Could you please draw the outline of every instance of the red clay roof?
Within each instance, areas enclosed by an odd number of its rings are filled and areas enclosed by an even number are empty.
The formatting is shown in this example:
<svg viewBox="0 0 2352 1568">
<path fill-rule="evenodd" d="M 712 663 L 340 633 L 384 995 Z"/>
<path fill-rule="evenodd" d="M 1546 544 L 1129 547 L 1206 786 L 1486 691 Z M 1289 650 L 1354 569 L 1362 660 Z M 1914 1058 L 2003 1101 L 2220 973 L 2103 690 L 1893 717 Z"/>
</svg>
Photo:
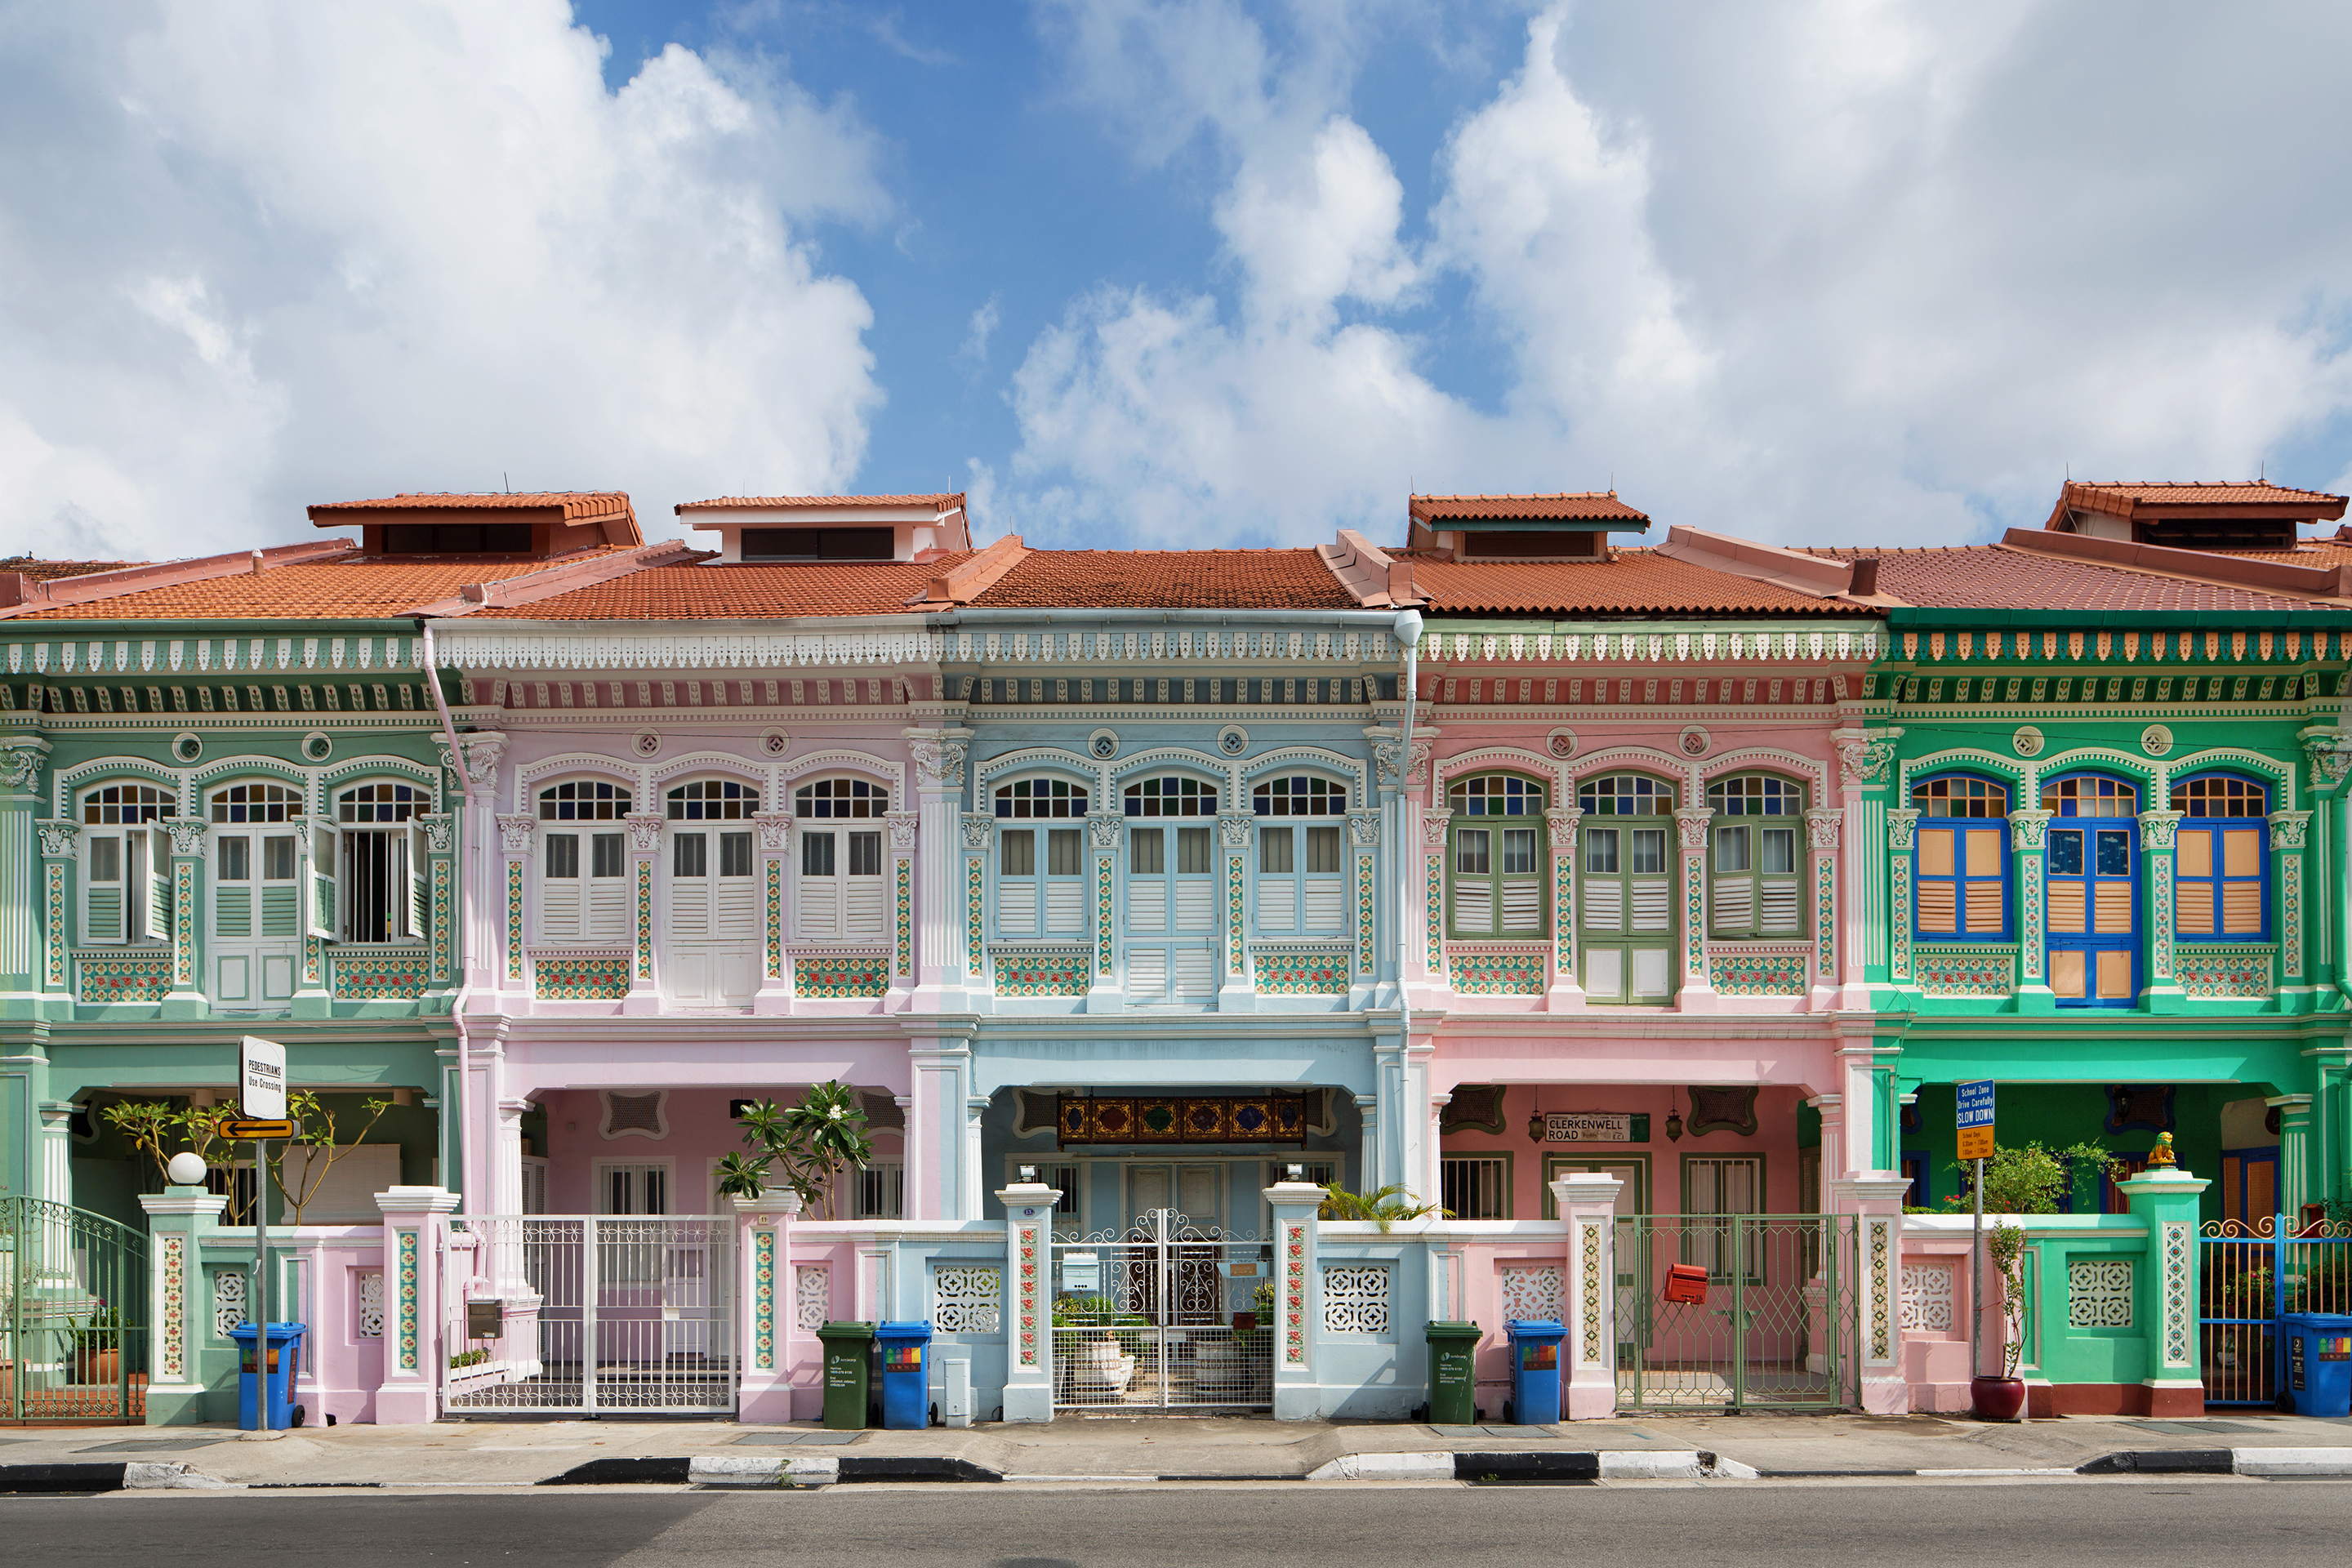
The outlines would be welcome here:
<svg viewBox="0 0 2352 1568">
<path fill-rule="evenodd" d="M 1032 552 L 972 603 L 975 608 L 1023 607 L 1218 609 L 1354 609 L 1358 605 L 1313 549 Z"/>
<path fill-rule="evenodd" d="M 32 581 L 47 581 L 124 569 L 148 563 L 125 561 L 50 561 L 29 556 L 0 558 L 0 573 L 18 573 Z"/>
<path fill-rule="evenodd" d="M 2242 482 L 2105 482 L 2068 481 L 2066 491 L 2126 500 L 2142 506 L 2221 506 L 2334 505 L 2340 516 L 2346 496 L 2280 487 L 2264 481 Z"/>
<path fill-rule="evenodd" d="M 1621 501 L 1613 491 L 1543 494 L 1464 495 L 1414 495 L 1410 498 L 1410 515 L 1423 521 L 1497 520 L 1518 521 L 1617 521 L 1648 522 L 1648 515 Z"/>
<path fill-rule="evenodd" d="M 343 618 L 396 617 L 456 595 L 462 586 L 547 570 L 550 563 L 537 560 L 388 563 L 353 556 L 275 567 L 258 574 L 247 572 L 26 613 L 19 620 Z"/>
<path fill-rule="evenodd" d="M 2304 599 L 1995 545 L 1900 549 L 1827 548 L 1811 552 L 1841 560 L 1876 557 L 1878 595 L 1908 605 L 1931 607 L 2085 611 L 2289 610 L 2326 607 Z"/>
<path fill-rule="evenodd" d="M 1651 549 L 1620 549 L 1607 563 L 1461 563 L 1435 560 L 1425 554 L 1411 555 L 1416 584 L 1429 597 L 1428 613 L 1617 614 L 1696 614 L 1729 612 L 1767 614 L 1872 615 L 1870 606 L 1809 595 L 1769 583 L 1672 559 Z"/>
<path fill-rule="evenodd" d="M 766 510 L 866 507 L 911 507 L 928 505 L 960 509 L 965 502 L 964 492 L 942 493 L 821 496 L 724 497 L 674 505 L 674 512 L 681 514 L 692 510 Z"/>
<path fill-rule="evenodd" d="M 537 620 L 677 620 L 911 614 L 908 601 L 921 598 L 930 578 L 967 557 L 957 555 L 922 563 L 892 562 L 792 564 L 687 565 L 649 568 L 603 584 L 523 605 L 485 608 L 467 619 L 513 618 Z"/>
<path fill-rule="evenodd" d="M 625 513 L 631 509 L 627 492 L 410 492 L 384 498 L 312 504 L 306 509 L 310 514 L 381 510 L 409 511 L 436 510 L 560 510 L 566 521 Z"/>
</svg>

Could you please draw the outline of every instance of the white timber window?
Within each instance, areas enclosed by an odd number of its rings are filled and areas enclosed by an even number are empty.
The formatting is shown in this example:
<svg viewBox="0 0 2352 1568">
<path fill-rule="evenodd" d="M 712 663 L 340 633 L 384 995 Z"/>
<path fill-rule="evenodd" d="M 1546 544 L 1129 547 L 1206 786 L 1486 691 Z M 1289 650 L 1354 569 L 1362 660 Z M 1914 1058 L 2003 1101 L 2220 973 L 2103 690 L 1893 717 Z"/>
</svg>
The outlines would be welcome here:
<svg viewBox="0 0 2352 1568">
<path fill-rule="evenodd" d="M 138 784 L 119 784 L 94 788 L 82 796 L 83 941 L 95 944 L 161 942 L 171 933 L 171 902 L 169 895 L 170 837 L 163 824 L 177 816 L 177 796 L 167 789 Z"/>
<path fill-rule="evenodd" d="M 889 810 L 887 786 L 860 779 L 833 778 L 802 785 L 795 791 L 793 809 L 800 847 L 797 900 L 799 935 L 813 939 L 878 940 L 885 934 L 887 910 L 882 829 L 852 826 L 864 821 L 878 824 Z"/>
<path fill-rule="evenodd" d="M 1335 934 L 1346 930 L 1347 904 L 1346 859 L 1343 826 L 1349 798 L 1345 785 L 1314 775 L 1295 775 L 1260 782 L 1252 791 L 1253 814 L 1259 819 L 1256 899 L 1257 930 L 1265 934 Z"/>
<path fill-rule="evenodd" d="M 1582 781 L 1578 789 L 1583 816 L 1580 858 L 1583 981 L 1589 998 L 1594 1002 L 1657 1005 L 1669 1001 L 1674 989 L 1674 793 L 1670 784 L 1640 774 L 1610 774 Z"/>
<path fill-rule="evenodd" d="M 265 1005 L 290 1002 L 295 985 L 296 960 L 302 932 L 299 845 L 303 795 L 298 787 L 257 781 L 215 789 L 208 798 L 212 881 L 210 954 L 214 1000 L 226 1005 Z"/>
<path fill-rule="evenodd" d="M 676 1000 L 689 1004 L 736 1005 L 747 1002 L 757 988 L 762 929 L 750 818 L 760 809 L 759 791 L 731 780 L 702 778 L 669 789 L 664 803 L 668 845 L 667 918 L 669 991 Z"/>
<path fill-rule="evenodd" d="M 1200 1005 L 1212 1000 L 1215 988 L 1216 859 L 1212 825 L 1182 826 L 1182 818 L 1214 819 L 1219 799 L 1217 786 L 1192 778 L 1172 775 L 1142 780 L 1125 788 L 1122 814 L 1129 820 L 1127 897 L 1127 999 L 1132 1005 Z"/>
<path fill-rule="evenodd" d="M 996 933 L 1002 937 L 1084 937 L 1087 929 L 1087 859 L 1082 822 L 1089 808 L 1089 792 L 1063 780 L 1039 778 L 1013 781 L 995 790 L 992 810 L 1000 824 Z"/>
<path fill-rule="evenodd" d="M 425 844 L 420 817 L 430 800 L 421 785 L 386 782 L 360 784 L 337 795 L 333 822 L 312 825 L 313 933 L 352 943 L 377 943 L 423 940 L 430 931 Z"/>
<path fill-rule="evenodd" d="M 622 942 L 627 939 L 632 910 L 625 836 L 621 823 L 633 808 L 633 795 L 628 789 L 602 780 L 564 781 L 541 792 L 538 802 L 541 853 L 539 935 L 548 942 Z"/>
</svg>

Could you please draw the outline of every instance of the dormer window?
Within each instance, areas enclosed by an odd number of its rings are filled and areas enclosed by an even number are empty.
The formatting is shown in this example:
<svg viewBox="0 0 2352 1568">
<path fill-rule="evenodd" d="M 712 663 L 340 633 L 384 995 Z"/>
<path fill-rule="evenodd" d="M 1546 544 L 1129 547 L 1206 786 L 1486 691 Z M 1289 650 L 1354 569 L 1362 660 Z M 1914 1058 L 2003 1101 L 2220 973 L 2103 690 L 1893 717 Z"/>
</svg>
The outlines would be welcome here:
<svg viewBox="0 0 2352 1568">
<path fill-rule="evenodd" d="M 804 563 L 845 561 L 887 561 L 894 559 L 894 530 L 888 527 L 746 528 L 741 533 L 741 560 L 745 563 Z"/>
</svg>

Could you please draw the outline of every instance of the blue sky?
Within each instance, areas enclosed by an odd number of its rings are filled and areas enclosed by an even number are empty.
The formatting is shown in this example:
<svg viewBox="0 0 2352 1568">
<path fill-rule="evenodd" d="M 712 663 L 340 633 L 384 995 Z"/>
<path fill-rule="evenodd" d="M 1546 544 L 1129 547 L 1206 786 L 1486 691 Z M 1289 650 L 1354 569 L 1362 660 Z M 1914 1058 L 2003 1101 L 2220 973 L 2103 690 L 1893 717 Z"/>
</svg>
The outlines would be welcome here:
<svg viewBox="0 0 2352 1568">
<path fill-rule="evenodd" d="M 2342 491 L 2352 484 L 2352 166 L 2339 107 L 2352 13 L 2335 5 L 1696 0 L 1073 0 L 873 6 L 819 0 L 383 0 L 364 6 L 191 0 L 0 0 L 0 551 L 155 556 L 303 536 L 303 503 L 414 489 L 626 488 L 652 534 L 674 531 L 673 503 L 714 494 L 969 488 L 982 529 L 1056 544 L 1313 543 L 1346 525 L 1394 538 L 1408 491 L 1615 488 L 1657 518 L 1785 542 L 1954 543 L 2041 521 L 2062 478 L 2270 478 Z"/>
</svg>

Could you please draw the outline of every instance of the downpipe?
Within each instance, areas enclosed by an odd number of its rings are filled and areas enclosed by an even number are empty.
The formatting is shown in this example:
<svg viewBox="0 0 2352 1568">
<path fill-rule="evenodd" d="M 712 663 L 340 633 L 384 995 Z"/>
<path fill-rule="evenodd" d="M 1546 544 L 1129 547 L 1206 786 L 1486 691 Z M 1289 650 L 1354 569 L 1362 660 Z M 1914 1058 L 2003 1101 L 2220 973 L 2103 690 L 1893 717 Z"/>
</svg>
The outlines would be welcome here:
<svg viewBox="0 0 2352 1568">
<path fill-rule="evenodd" d="M 471 831 L 462 831 L 458 847 L 466 874 L 460 880 L 455 912 L 456 926 L 455 960 L 461 980 L 452 1000 L 452 1016 L 457 1052 L 458 1088 L 457 1123 L 461 1212 L 474 1212 L 464 1195 L 477 1179 L 468 1133 L 472 1107 L 467 1103 L 471 1090 L 470 1047 L 466 1013 L 472 994 L 471 975 L 472 922 L 467 913 L 476 902 L 467 890 L 473 889 L 478 848 Z M 420 623 L 427 683 L 459 783 L 466 811 L 462 827 L 470 828 L 471 811 L 477 804 L 470 776 L 441 684 L 432 624 L 427 620 Z"/>
<path fill-rule="evenodd" d="M 1412 1010 L 1404 973 L 1408 946 L 1419 928 L 1419 920 L 1407 920 L 1415 879 L 1413 870 L 1417 847 L 1405 843 L 1410 807 L 1409 784 L 1417 689 L 1417 650 L 1424 627 L 1419 612 L 1406 609 L 1394 616 L 1393 632 L 1402 646 L 1405 679 L 1400 754 L 1400 819 L 1395 831 L 1400 898 L 1397 905 L 1398 973 L 1402 1047 L 1409 1050 L 1412 1027 Z M 1435 1169 L 1433 1151 L 1428 1163 Z M 1425 1106 L 1421 1120 L 1427 1121 Z"/>
</svg>

